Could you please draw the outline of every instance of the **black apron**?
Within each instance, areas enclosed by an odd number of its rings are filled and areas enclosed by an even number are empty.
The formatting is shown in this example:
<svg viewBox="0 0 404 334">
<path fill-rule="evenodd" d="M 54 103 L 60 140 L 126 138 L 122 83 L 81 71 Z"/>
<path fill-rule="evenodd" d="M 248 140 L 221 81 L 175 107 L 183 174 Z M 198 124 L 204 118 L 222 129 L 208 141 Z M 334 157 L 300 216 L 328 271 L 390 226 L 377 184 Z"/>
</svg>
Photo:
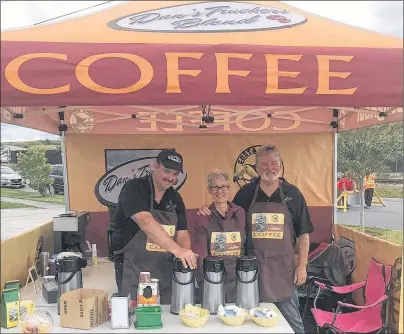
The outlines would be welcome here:
<svg viewBox="0 0 404 334">
<path fill-rule="evenodd" d="M 260 302 L 281 302 L 291 299 L 295 287 L 294 280 L 295 267 L 294 240 L 294 233 L 292 220 L 286 204 L 282 184 L 282 180 L 279 187 L 281 203 L 267 202 L 256 202 L 258 191 L 260 187 L 260 182 L 258 181 L 255 191 L 254 196 L 247 214 L 247 254 L 256 256 L 260 264 L 259 281 Z"/>
<path fill-rule="evenodd" d="M 240 222 L 234 213 L 231 217 L 223 219 L 212 204 L 209 208 L 212 212 L 207 230 L 208 244 L 208 254 L 211 256 L 221 256 L 224 261 L 226 275 L 225 280 L 225 301 L 228 303 L 234 303 L 236 300 L 236 258 L 239 256 L 244 255 L 245 231 L 245 222 Z"/>
<path fill-rule="evenodd" d="M 150 272 L 152 278 L 159 278 L 160 304 L 171 304 L 172 266 L 172 254 L 151 241 L 144 231 L 139 230 L 126 246 L 114 254 L 124 253 L 122 284 L 121 292 L 125 294 L 131 294 L 131 299 L 136 301 L 139 281 L 139 276 L 140 272 Z M 154 189 L 150 175 L 149 182 L 151 190 L 150 212 L 157 222 L 163 227 L 170 237 L 175 238 L 178 220 L 177 215 L 170 200 L 171 212 L 159 210 L 154 210 L 153 206 L 154 202 Z"/>
</svg>

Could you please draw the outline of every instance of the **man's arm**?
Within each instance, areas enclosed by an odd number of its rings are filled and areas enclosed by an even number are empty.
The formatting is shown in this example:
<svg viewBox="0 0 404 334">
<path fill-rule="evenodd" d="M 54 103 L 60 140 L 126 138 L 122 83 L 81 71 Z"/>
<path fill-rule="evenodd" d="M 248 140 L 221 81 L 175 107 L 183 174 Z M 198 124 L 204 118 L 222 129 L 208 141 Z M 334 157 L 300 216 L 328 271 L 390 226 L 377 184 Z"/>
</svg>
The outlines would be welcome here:
<svg viewBox="0 0 404 334">
<path fill-rule="evenodd" d="M 176 242 L 182 247 L 187 249 L 191 249 L 191 240 L 190 235 L 188 229 L 187 220 L 185 210 L 185 205 L 180 194 L 177 191 L 175 194 L 175 200 L 177 217 L 178 219 L 176 235 Z"/>
<path fill-rule="evenodd" d="M 306 202 L 303 195 L 298 190 L 298 199 L 296 217 L 296 234 L 298 239 L 297 250 L 297 265 L 295 273 L 295 282 L 297 285 L 301 285 L 305 283 L 307 278 L 307 269 L 308 255 L 310 243 L 309 234 L 313 231 L 313 227 L 311 221 L 310 216 Z"/>
<path fill-rule="evenodd" d="M 150 212 L 140 212 L 132 216 L 132 219 L 136 221 L 140 229 L 158 245 L 182 260 L 184 267 L 189 267 L 190 265 L 191 269 L 195 269 L 197 265 L 196 255 L 189 249 L 182 247 L 170 237 L 157 221 L 153 217 Z"/>
<path fill-rule="evenodd" d="M 297 247 L 298 253 L 298 261 L 297 266 L 304 266 L 306 267 L 308 260 L 308 256 L 309 248 L 310 244 L 309 235 L 308 233 L 304 233 L 298 237 L 298 243 Z"/>
<path fill-rule="evenodd" d="M 179 246 L 187 249 L 191 249 L 191 241 L 189 232 L 186 230 L 181 230 L 176 232 L 176 241 Z"/>
<path fill-rule="evenodd" d="M 150 212 L 140 212 L 130 217 L 138 224 L 140 229 L 158 245 L 163 248 L 169 252 L 174 254 L 180 247 L 167 233 L 161 226 L 154 218 Z"/>
</svg>

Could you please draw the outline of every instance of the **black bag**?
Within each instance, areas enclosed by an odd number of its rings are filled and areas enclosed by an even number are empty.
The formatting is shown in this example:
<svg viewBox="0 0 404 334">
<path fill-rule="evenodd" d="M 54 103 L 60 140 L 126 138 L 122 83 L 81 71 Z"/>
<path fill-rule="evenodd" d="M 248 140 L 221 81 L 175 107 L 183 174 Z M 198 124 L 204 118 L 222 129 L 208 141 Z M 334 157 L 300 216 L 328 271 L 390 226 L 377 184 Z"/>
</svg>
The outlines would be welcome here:
<svg viewBox="0 0 404 334">
<path fill-rule="evenodd" d="M 331 285 L 338 286 L 346 285 L 347 281 L 347 277 L 344 273 L 344 269 L 341 265 L 343 262 L 343 255 L 339 246 L 333 245 L 329 245 L 326 249 L 308 263 L 307 268 L 307 277 L 313 276 L 328 280 Z"/>
</svg>

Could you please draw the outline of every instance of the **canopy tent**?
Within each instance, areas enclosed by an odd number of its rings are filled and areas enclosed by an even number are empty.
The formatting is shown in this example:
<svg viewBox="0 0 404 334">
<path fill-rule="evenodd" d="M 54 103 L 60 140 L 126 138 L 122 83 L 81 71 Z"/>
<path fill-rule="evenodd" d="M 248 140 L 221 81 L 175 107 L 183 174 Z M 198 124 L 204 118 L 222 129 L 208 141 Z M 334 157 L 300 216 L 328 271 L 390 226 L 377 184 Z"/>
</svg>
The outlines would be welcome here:
<svg viewBox="0 0 404 334">
<path fill-rule="evenodd" d="M 83 17 L 21 29 L 2 32 L 1 49 L 1 121 L 48 132 L 62 134 L 67 209 L 91 211 L 85 237 L 98 245 L 98 256 L 107 256 L 106 230 L 110 217 L 105 204 L 113 203 L 125 180 L 146 166 L 138 163 L 154 156 L 157 149 L 174 148 L 183 154 L 186 170 L 178 187 L 185 202 L 191 235 L 195 209 L 209 200 L 205 187 L 205 174 L 213 168 L 221 168 L 238 176 L 243 167 L 253 165 L 256 146 L 270 140 L 280 147 L 285 165 L 285 177 L 302 191 L 306 199 L 315 230 L 310 236 L 312 242 L 330 242 L 331 238 L 336 190 L 336 152 L 337 132 L 378 124 L 402 120 L 403 64 L 402 40 L 345 25 L 315 16 L 277 1 L 211 2 L 181 1 L 131 1 Z M 19 250 L 30 243 L 19 244 L 17 240 Z"/>
<path fill-rule="evenodd" d="M 106 150 L 152 149 L 173 147 L 183 152 L 189 173 L 187 181 L 181 191 L 187 207 L 196 208 L 209 198 L 204 190 L 194 191 L 204 187 L 203 177 L 210 168 L 217 167 L 235 172 L 238 161 L 244 162 L 256 145 L 269 140 L 276 141 L 285 156 L 286 176 L 302 190 L 312 211 L 317 233 L 322 235 L 317 241 L 329 240 L 331 234 L 333 195 L 336 174 L 335 163 L 335 132 L 402 119 L 403 59 L 402 40 L 349 26 L 318 17 L 276 1 L 217 2 L 173 1 L 131 1 L 87 16 L 39 26 L 2 32 L 1 75 L 1 121 L 63 135 L 67 140 L 68 203 L 70 208 L 88 210 L 105 215 L 106 208 L 94 197 L 94 185 L 109 168 Z M 92 232 L 105 239 L 98 224 Z M 197 152 L 212 151 L 211 158 Z"/>
</svg>

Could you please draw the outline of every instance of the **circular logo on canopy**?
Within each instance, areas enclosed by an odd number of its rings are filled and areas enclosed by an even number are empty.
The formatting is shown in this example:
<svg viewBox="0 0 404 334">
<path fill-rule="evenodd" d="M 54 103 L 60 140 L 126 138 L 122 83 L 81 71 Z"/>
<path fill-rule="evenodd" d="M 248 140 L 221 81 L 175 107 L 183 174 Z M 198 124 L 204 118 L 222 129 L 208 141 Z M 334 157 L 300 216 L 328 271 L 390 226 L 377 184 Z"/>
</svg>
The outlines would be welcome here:
<svg viewBox="0 0 404 334">
<path fill-rule="evenodd" d="M 258 174 L 256 170 L 256 166 L 255 155 L 258 148 L 262 145 L 255 145 L 247 148 L 242 151 L 237 158 L 234 167 L 234 171 L 233 182 L 237 183 L 241 187 L 249 182 L 253 179 L 257 178 Z"/>
<path fill-rule="evenodd" d="M 71 114 L 70 119 L 70 123 L 75 131 L 77 132 L 84 133 L 89 132 L 94 126 L 94 119 L 93 115 L 89 112 L 85 110 L 76 110 Z"/>
<path fill-rule="evenodd" d="M 226 1 L 227 2 L 210 2 L 194 3 L 176 6 L 167 7 L 129 15 L 114 20 L 108 23 L 109 27 L 120 30 L 157 32 L 197 32 L 238 32 L 268 30 L 286 28 L 305 23 L 307 20 L 303 15 L 295 13 L 279 8 L 251 3 L 247 3 Z"/>
</svg>

